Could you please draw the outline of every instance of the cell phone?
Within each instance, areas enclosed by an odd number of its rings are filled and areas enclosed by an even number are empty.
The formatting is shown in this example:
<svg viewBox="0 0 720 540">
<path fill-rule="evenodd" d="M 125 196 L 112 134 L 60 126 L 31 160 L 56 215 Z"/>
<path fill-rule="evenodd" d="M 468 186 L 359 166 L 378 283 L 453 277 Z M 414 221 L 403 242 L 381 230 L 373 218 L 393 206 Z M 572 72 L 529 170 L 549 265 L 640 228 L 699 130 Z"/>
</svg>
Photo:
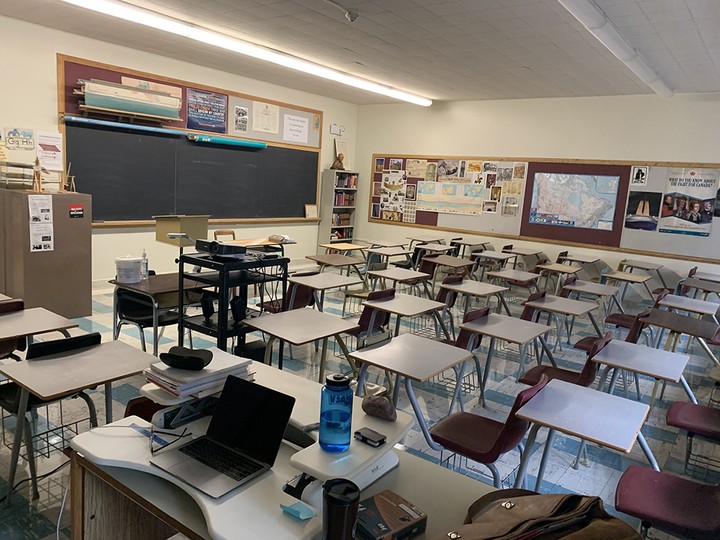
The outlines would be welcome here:
<svg viewBox="0 0 720 540">
<path fill-rule="evenodd" d="M 369 428 L 364 427 L 354 432 L 354 437 L 358 440 L 367 444 L 374 447 L 378 447 L 386 442 L 386 436 L 380 433 Z"/>
</svg>

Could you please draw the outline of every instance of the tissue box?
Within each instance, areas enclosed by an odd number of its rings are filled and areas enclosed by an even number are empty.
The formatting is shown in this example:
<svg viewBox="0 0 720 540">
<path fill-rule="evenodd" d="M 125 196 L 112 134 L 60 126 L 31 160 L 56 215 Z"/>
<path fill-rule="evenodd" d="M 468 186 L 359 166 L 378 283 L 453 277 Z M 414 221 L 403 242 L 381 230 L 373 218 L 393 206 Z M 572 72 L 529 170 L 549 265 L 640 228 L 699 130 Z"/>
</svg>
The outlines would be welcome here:
<svg viewBox="0 0 720 540">
<path fill-rule="evenodd" d="M 358 538 L 362 540 L 395 540 L 411 538 L 423 533 L 426 529 L 427 515 L 412 504 L 391 490 L 386 490 L 378 494 L 361 501 L 359 506 L 356 533 Z"/>
</svg>

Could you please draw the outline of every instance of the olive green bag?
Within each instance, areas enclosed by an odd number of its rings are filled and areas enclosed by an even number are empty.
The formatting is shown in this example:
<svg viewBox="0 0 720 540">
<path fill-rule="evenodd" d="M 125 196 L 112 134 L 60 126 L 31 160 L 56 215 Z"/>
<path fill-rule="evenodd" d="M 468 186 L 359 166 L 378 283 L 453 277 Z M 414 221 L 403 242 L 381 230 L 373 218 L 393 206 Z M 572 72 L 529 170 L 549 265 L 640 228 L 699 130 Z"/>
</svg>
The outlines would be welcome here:
<svg viewBox="0 0 720 540">
<path fill-rule="evenodd" d="M 491 492 L 477 500 L 469 507 L 465 523 L 435 538 L 435 540 L 460 539 L 465 540 L 523 540 L 536 539 L 549 540 L 560 538 L 579 540 L 635 540 L 642 538 L 637 531 L 623 521 L 608 514 L 604 509 L 602 500 L 598 497 L 569 494 L 547 494 L 541 495 L 531 491 L 519 489 L 507 489 Z"/>
</svg>

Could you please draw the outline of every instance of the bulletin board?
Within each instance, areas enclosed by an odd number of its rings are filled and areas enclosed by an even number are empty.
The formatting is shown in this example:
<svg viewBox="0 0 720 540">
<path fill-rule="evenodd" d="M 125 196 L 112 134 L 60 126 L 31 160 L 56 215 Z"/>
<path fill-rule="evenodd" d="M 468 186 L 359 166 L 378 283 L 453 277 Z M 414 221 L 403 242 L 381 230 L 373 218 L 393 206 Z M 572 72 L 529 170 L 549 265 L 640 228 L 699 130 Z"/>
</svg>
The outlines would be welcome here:
<svg viewBox="0 0 720 540">
<path fill-rule="evenodd" d="M 453 231 L 584 246 L 600 247 L 654 255 L 662 253 L 675 258 L 688 257 L 715 262 L 720 251 L 720 165 L 716 164 L 582 160 L 546 160 L 534 158 L 418 156 L 419 155 L 373 154 L 373 185 L 370 191 L 369 221 L 379 223 L 440 228 Z"/>
</svg>

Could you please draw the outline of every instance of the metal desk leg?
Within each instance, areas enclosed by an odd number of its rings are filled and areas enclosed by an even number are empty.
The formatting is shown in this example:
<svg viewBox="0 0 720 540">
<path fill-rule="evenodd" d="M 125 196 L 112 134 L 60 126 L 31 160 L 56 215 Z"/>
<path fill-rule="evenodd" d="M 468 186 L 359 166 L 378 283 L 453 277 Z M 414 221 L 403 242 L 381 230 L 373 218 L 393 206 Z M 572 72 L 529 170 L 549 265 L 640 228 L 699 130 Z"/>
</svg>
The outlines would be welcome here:
<svg viewBox="0 0 720 540">
<path fill-rule="evenodd" d="M 25 426 L 24 411 L 26 411 L 29 399 L 29 391 L 24 388 L 21 388 L 20 398 L 18 408 L 18 413 L 16 417 L 16 425 L 12 450 L 8 479 L 8 491 L 6 501 L 6 506 L 11 506 L 11 499 L 12 489 L 14 484 L 20 450 L 20 446 L 23 438 L 23 433 Z M 30 452 L 29 447 L 26 451 Z"/>
<path fill-rule="evenodd" d="M 159 307 L 158 303 L 154 300 L 152 300 L 153 314 L 153 356 L 158 356 L 159 334 Z M 144 330 L 140 329 L 141 333 Z"/>
<path fill-rule="evenodd" d="M 593 315 L 591 311 L 589 313 L 588 311 L 588 316 L 591 322 L 599 337 L 603 338 L 603 333 Z"/>
<path fill-rule="evenodd" d="M 118 309 L 117 302 L 118 304 L 117 293 L 118 289 L 119 288 L 115 287 L 113 297 L 113 340 L 117 340 L 119 336 L 118 321 Z"/>
<path fill-rule="evenodd" d="M 328 342 L 328 337 L 323 338 L 321 357 L 319 368 L 318 382 L 322 384 L 324 381 L 324 375 L 325 363 L 327 354 Z"/>
<path fill-rule="evenodd" d="M 539 492 L 540 486 L 543 478 L 550 452 L 551 452 L 554 441 L 555 435 L 555 429 L 549 429 L 547 438 L 545 443 L 545 447 L 543 453 L 540 466 L 536 480 L 535 489 L 536 492 Z"/>
<path fill-rule="evenodd" d="M 689 398 L 692 403 L 697 405 L 698 403 L 696 398 L 694 394 L 688 384 L 683 374 L 680 378 L 680 383 L 685 391 Z"/>
<path fill-rule="evenodd" d="M 525 365 L 527 354 L 527 343 L 523 343 L 525 344 L 520 345 L 520 353 L 519 355 L 520 359 L 520 363 L 516 377 L 516 382 L 518 382 L 523 373 Z"/>
<path fill-rule="evenodd" d="M 433 440 L 421 409 L 414 394 L 411 379 L 405 378 L 405 385 L 407 394 L 418 421 L 418 424 L 429 446 L 436 451 L 441 451 L 445 449 Z"/>
<path fill-rule="evenodd" d="M 542 335 L 537 338 L 540 342 L 543 349 L 547 355 L 550 362 L 553 367 L 557 367 L 557 365 L 551 350 L 547 344 L 544 338 Z"/>
<path fill-rule="evenodd" d="M 437 310 L 433 310 L 433 315 L 440 326 L 446 338 L 446 339 L 450 340 L 451 338 L 449 333 L 440 315 Z"/>
<path fill-rule="evenodd" d="M 113 421 L 112 396 L 112 382 L 108 382 L 104 384 L 105 388 L 105 396 L 106 418 L 107 425 Z"/>
<path fill-rule="evenodd" d="M 520 464 L 514 486 L 516 488 L 520 488 L 524 483 L 527 467 L 531 456 L 533 452 L 533 447 L 539 430 L 542 426 L 538 424 L 534 424 L 530 430 L 526 442 L 524 451 L 522 452 Z"/>
<path fill-rule="evenodd" d="M 358 380 L 355 393 L 356 396 L 361 396 L 364 388 L 365 383 L 367 379 L 368 374 L 369 364 L 365 363 L 360 368 L 358 376 Z"/>
<path fill-rule="evenodd" d="M 482 379 L 482 390 L 483 396 L 485 391 L 488 375 L 489 377 L 489 370 L 491 362 L 496 338 L 492 337 L 489 346 L 486 361 L 485 368 Z"/>
<path fill-rule="evenodd" d="M 508 305 L 506 301 L 502 292 L 498 292 L 497 295 L 508 316 L 512 316 Z"/>
<path fill-rule="evenodd" d="M 274 336 L 269 336 L 268 342 L 266 344 L 265 352 L 263 361 L 266 365 L 271 366 L 272 364 L 272 346 L 277 337 Z M 279 369 L 282 369 L 282 364 L 280 359 Z"/>
<path fill-rule="evenodd" d="M 638 432 L 637 441 L 643 451 L 651 466 L 655 471 L 660 472 L 660 468 L 642 433 L 643 432 Z"/>
<path fill-rule="evenodd" d="M 465 362 L 464 360 L 459 366 L 455 366 L 452 368 L 455 374 L 456 378 L 456 383 L 455 387 L 449 408 L 448 415 L 452 414 L 452 411 L 456 402 L 459 404 L 460 411 L 464 411 L 464 407 L 460 395 L 461 387 Z"/>
</svg>

